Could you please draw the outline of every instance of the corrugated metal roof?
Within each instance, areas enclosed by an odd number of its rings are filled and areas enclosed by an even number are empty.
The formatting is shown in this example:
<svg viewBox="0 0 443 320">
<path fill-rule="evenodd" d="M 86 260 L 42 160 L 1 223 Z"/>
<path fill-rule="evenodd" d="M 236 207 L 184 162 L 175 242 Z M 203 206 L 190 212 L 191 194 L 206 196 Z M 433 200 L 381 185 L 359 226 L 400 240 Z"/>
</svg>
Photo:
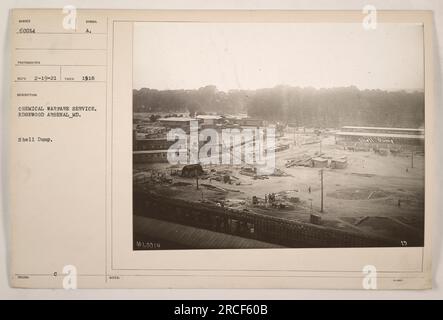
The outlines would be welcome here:
<svg viewBox="0 0 443 320">
<path fill-rule="evenodd" d="M 133 154 L 151 154 L 166 153 L 170 150 L 167 149 L 162 149 L 164 150 L 141 150 L 133 151 Z M 171 150 L 171 152 L 188 152 L 188 150 L 186 149 L 181 149 L 177 150 Z"/>
<path fill-rule="evenodd" d="M 210 120 L 217 120 L 222 119 L 222 117 L 217 115 L 199 115 L 195 118 L 199 119 Z"/>
<path fill-rule="evenodd" d="M 345 126 L 341 128 L 344 129 L 357 129 L 376 130 L 388 130 L 407 131 L 411 131 L 424 132 L 424 129 L 414 128 L 407 128 L 381 127 L 367 127 L 349 126 Z"/>
<path fill-rule="evenodd" d="M 336 135 L 343 136 L 348 136 L 375 137 L 396 138 L 419 139 L 424 139 L 424 135 L 420 135 L 400 134 L 378 133 L 360 132 L 337 132 Z"/>
<path fill-rule="evenodd" d="M 188 122 L 193 120 L 197 121 L 197 120 L 193 118 L 179 117 L 170 117 L 168 118 L 160 118 L 159 121 L 167 122 L 168 121 L 173 121 L 184 122 Z"/>
</svg>

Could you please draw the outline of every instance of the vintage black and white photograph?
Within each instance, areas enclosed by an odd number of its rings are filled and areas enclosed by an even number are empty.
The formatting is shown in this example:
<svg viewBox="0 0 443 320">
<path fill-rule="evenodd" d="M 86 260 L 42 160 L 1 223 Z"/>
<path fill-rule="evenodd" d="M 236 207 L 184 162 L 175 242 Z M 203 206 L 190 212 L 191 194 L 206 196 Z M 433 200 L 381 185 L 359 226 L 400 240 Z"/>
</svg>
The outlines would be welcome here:
<svg viewBox="0 0 443 320">
<path fill-rule="evenodd" d="M 133 193 L 133 250 L 311 248 L 384 247 L 424 247 L 425 104 L 424 89 L 424 42 L 422 24 L 379 23 L 372 29 L 360 23 L 253 23 L 138 22 L 133 25 L 133 127 L 132 131 Z"/>
</svg>

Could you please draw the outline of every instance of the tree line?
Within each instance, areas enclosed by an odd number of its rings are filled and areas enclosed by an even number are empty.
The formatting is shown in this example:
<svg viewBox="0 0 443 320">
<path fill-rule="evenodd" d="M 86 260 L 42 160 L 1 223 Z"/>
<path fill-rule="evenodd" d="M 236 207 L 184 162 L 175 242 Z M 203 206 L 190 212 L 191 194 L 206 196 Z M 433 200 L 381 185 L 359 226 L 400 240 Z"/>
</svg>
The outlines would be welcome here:
<svg viewBox="0 0 443 320">
<path fill-rule="evenodd" d="M 410 127 L 422 127 L 424 123 L 424 93 L 420 91 L 413 91 L 360 90 L 355 87 L 347 87 L 320 89 L 283 86 L 254 90 L 231 90 L 227 92 L 217 90 L 216 86 L 208 86 L 193 90 L 160 90 L 145 88 L 138 90 L 133 90 L 133 111 L 154 113 L 159 112 L 189 112 L 190 115 L 210 113 L 229 114 L 247 113 L 250 117 L 292 124 L 297 126 L 320 127 L 338 127 L 346 125 L 363 126 Z"/>
</svg>

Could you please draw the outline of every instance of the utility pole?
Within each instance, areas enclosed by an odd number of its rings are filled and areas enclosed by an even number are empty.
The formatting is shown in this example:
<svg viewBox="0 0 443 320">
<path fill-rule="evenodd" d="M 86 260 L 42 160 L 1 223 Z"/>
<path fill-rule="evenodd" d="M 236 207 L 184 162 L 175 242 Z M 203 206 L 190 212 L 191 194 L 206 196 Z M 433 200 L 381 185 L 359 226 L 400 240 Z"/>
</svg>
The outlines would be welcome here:
<svg viewBox="0 0 443 320">
<path fill-rule="evenodd" d="M 323 206 L 324 208 L 323 200 L 324 196 L 323 187 L 323 169 L 320 170 L 321 182 L 321 208 L 320 212 L 323 213 Z"/>
<path fill-rule="evenodd" d="M 412 151 L 411 154 L 411 168 L 414 168 L 414 151 Z"/>
</svg>

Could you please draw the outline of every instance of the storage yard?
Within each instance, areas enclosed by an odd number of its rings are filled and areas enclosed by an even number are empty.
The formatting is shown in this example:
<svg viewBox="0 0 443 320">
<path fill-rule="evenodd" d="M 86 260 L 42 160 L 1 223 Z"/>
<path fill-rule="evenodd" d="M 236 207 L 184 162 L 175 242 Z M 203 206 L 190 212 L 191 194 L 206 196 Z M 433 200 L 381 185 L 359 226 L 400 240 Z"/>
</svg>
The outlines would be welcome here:
<svg viewBox="0 0 443 320">
<path fill-rule="evenodd" d="M 133 181 L 134 185 L 134 214 L 138 217 L 144 216 L 150 219 L 181 225 L 252 239 L 258 243 L 271 243 L 277 246 L 297 247 L 384 246 L 419 246 L 423 244 L 424 206 L 424 167 L 423 138 L 412 149 L 394 141 L 375 141 L 360 140 L 349 143 L 340 143 L 344 131 L 307 128 L 293 128 L 285 126 L 276 137 L 275 169 L 272 174 L 260 175 L 254 166 L 243 163 L 236 165 L 171 165 L 162 158 L 137 158 L 141 150 L 134 149 Z M 150 144 L 146 137 L 153 131 L 155 148 L 159 146 L 161 124 L 139 121 L 134 134 L 135 145 Z M 212 121 L 208 125 L 217 126 L 218 117 L 205 117 L 203 121 Z M 182 248 L 195 248 L 195 244 L 186 246 L 183 242 Z M 261 123 L 254 120 L 251 125 L 255 126 Z M 243 118 L 242 127 L 248 123 Z M 169 210 L 160 210 L 163 205 Z M 306 230 L 310 230 L 311 235 L 306 235 Z M 303 233 L 292 231 L 302 229 Z M 218 242 L 217 247 L 224 247 Z M 375 133 L 366 132 L 369 136 Z"/>
</svg>

